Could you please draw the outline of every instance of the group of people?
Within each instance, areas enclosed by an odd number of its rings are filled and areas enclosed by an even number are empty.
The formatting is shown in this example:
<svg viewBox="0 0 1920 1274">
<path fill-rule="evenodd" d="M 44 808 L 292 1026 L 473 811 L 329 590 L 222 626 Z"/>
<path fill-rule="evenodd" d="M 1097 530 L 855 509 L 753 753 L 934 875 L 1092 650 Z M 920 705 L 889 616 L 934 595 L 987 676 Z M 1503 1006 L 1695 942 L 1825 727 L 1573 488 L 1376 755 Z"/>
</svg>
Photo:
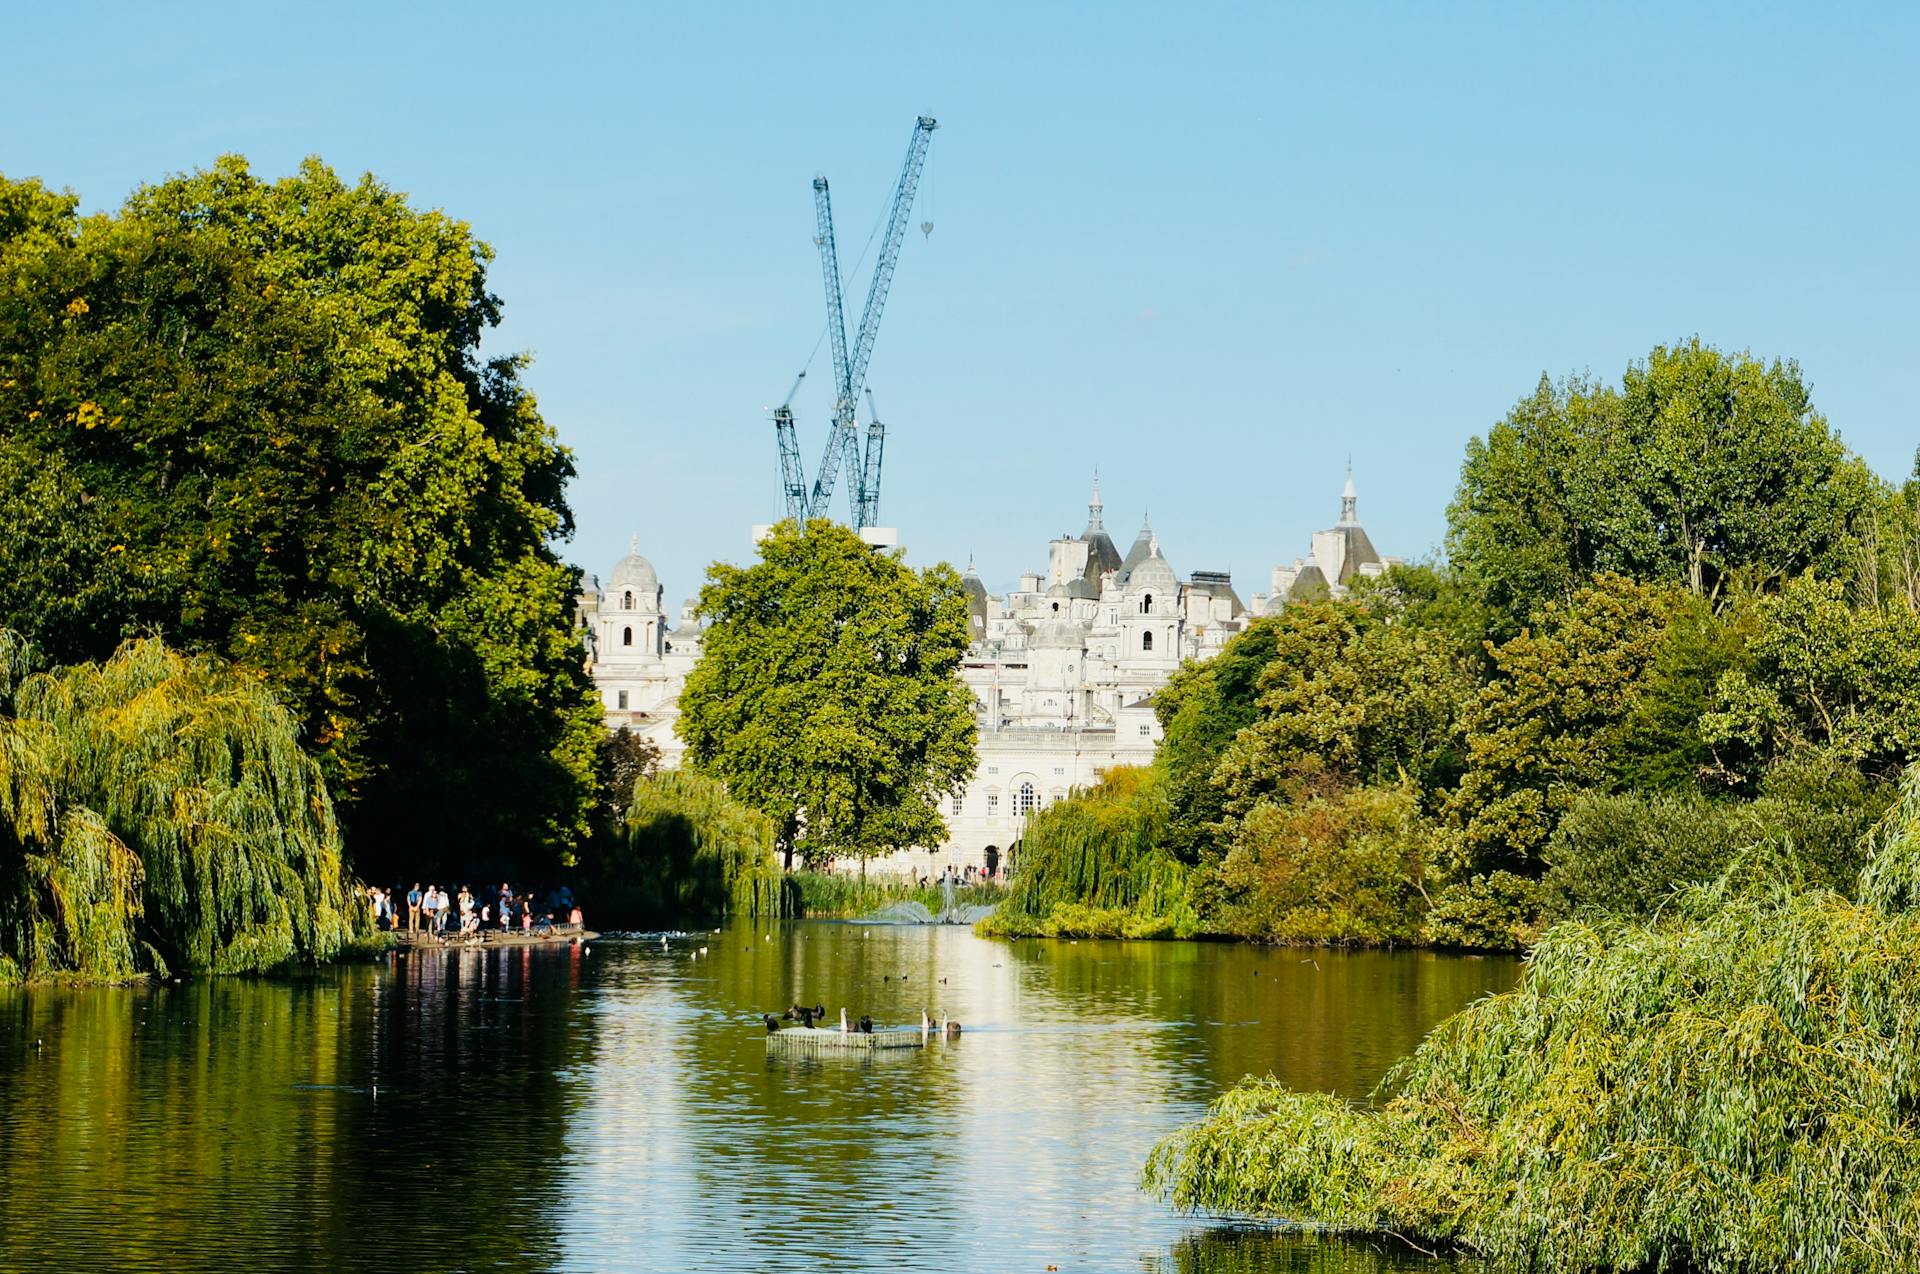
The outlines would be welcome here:
<svg viewBox="0 0 1920 1274">
<path fill-rule="evenodd" d="M 477 936 L 487 929 L 507 933 L 518 927 L 523 934 L 558 923 L 561 916 L 575 929 L 583 926 L 583 913 L 567 887 L 562 886 L 537 907 L 533 893 L 517 893 L 504 881 L 492 901 L 481 898 L 464 884 L 455 896 L 434 884 L 423 886 L 417 882 L 403 893 L 397 885 L 392 890 L 370 885 L 366 891 L 376 930 L 388 932 L 404 931 L 446 939 L 450 927 L 456 936 Z"/>
</svg>

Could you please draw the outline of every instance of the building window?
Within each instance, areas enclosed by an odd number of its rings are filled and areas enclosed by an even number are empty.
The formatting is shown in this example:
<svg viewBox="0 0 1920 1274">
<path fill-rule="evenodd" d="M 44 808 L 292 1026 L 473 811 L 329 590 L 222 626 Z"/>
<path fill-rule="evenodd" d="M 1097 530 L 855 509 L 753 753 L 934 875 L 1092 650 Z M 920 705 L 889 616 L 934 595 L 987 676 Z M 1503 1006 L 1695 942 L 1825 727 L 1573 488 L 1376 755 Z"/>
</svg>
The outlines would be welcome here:
<svg viewBox="0 0 1920 1274">
<path fill-rule="evenodd" d="M 617 708 L 620 710 L 626 710 L 629 706 L 629 691 L 620 689 L 617 693 Z"/>
<path fill-rule="evenodd" d="M 989 766 L 986 772 L 990 775 L 998 775 L 998 770 L 997 766 Z"/>
<path fill-rule="evenodd" d="M 1140 609 L 1142 614 L 1147 614 L 1151 613 L 1153 602 L 1152 595 L 1148 594 L 1144 596 Z"/>
<path fill-rule="evenodd" d="M 956 795 L 951 798 L 950 807 L 951 815 L 956 817 L 962 814 L 963 797 Z"/>
<path fill-rule="evenodd" d="M 1150 630 L 1142 633 L 1142 651 L 1150 652 L 1154 649 L 1153 634 Z"/>
<path fill-rule="evenodd" d="M 629 626 L 623 629 L 622 645 L 629 647 L 633 645 L 633 629 Z"/>
<path fill-rule="evenodd" d="M 634 595 L 632 591 L 628 590 L 623 595 L 623 609 L 631 611 L 634 607 Z"/>
<path fill-rule="evenodd" d="M 999 797 L 995 794 L 987 794 L 986 801 L 987 814 L 989 818 L 997 816 Z"/>
<path fill-rule="evenodd" d="M 1139 734 L 1142 736 L 1149 736 L 1151 728 L 1149 724 L 1141 724 L 1139 727 Z"/>
<path fill-rule="evenodd" d="M 1015 813 L 1019 816 L 1025 816 L 1038 808 L 1038 802 L 1034 786 L 1029 782 L 1023 782 L 1017 792 L 1015 804 Z"/>
</svg>

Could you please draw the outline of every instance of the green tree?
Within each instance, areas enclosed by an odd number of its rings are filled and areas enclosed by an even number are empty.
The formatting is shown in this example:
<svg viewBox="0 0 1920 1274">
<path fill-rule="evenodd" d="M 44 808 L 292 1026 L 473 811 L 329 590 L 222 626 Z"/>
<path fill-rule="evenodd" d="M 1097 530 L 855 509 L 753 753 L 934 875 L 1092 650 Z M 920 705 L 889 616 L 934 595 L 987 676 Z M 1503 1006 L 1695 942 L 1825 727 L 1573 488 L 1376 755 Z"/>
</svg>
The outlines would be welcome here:
<svg viewBox="0 0 1920 1274">
<path fill-rule="evenodd" d="M 1281 622 L 1277 616 L 1255 620 L 1210 660 L 1184 663 L 1154 697 L 1155 710 L 1164 733 L 1152 764 L 1165 774 L 1168 805 L 1166 847 L 1180 860 L 1191 865 L 1214 852 L 1214 826 L 1225 814 L 1226 790 L 1213 781 L 1214 770 L 1237 734 L 1258 719 L 1259 682 L 1263 671 L 1276 656 Z"/>
<path fill-rule="evenodd" d="M 1436 830 L 1421 811 L 1420 793 L 1406 780 L 1391 786 L 1356 787 L 1340 782 L 1303 800 L 1260 799 L 1235 825 L 1233 844 L 1218 867 L 1219 896 L 1208 926 L 1239 936 L 1284 942 L 1367 944 L 1418 941 L 1427 904 L 1425 884 L 1438 853 Z"/>
<path fill-rule="evenodd" d="M 1446 634 L 1401 623 L 1389 607 L 1363 602 L 1321 602 L 1290 605 L 1271 624 L 1273 652 L 1259 675 L 1258 719 L 1241 730 L 1222 755 L 1213 779 L 1225 794 L 1225 814 L 1235 818 L 1280 787 L 1295 764 L 1308 758 L 1355 782 L 1394 782 L 1404 775 L 1424 794 L 1449 783 L 1460 766 L 1459 721 L 1472 690 L 1456 645 Z"/>
<path fill-rule="evenodd" d="M 562 489 L 573 468 L 520 382 L 520 360 L 482 356 L 479 341 L 500 315 L 484 277 L 491 252 L 458 220 L 418 209 L 370 177 L 349 187 L 315 159 L 271 184 L 230 156 L 210 168 L 138 190 L 117 213 L 78 218 L 72 197 L 0 178 L 0 491 L 13 515 L 0 523 L 0 562 L 11 580 L 0 613 L 63 661 L 104 657 L 125 635 L 154 631 L 262 674 L 300 721 L 303 741 L 320 761 L 363 870 L 475 852 L 546 861 L 567 853 L 589 827 L 599 723 L 570 617 L 573 576 L 551 547 L 572 528 Z"/>
<path fill-rule="evenodd" d="M 1635 705 L 1637 685 L 1656 654 L 1673 601 L 1671 589 L 1634 582 L 1618 575 L 1602 575 L 1564 604 L 1548 603 L 1537 617 L 1537 626 L 1490 650 L 1495 670 L 1466 716 L 1466 769 L 1447 803 L 1461 831 L 1462 864 L 1480 872 L 1492 869 L 1534 870 L 1538 850 L 1577 795 L 1587 787 L 1610 787 L 1621 732 Z"/>
<path fill-rule="evenodd" d="M 1920 613 L 1902 601 L 1885 606 L 1857 608 L 1849 604 L 1844 585 L 1807 576 L 1792 582 L 1782 593 L 1761 603 L 1759 628 L 1752 641 L 1749 666 L 1730 669 L 1717 679 L 1715 708 L 1700 723 L 1704 741 L 1732 774 L 1751 777 L 1770 761 L 1808 745 L 1829 749 L 1873 778 L 1889 779 L 1920 753 Z"/>
<path fill-rule="evenodd" d="M 588 873 L 597 912 L 624 924 L 660 924 L 713 918 L 733 914 L 776 918 L 791 912 L 784 880 L 775 853 L 775 828 L 763 814 L 732 799 L 721 782 L 707 775 L 683 769 L 642 776 L 631 785 L 620 832 L 609 844 L 599 844 Z"/>
<path fill-rule="evenodd" d="M 1614 572 L 1645 581 L 1671 581 L 1718 602 L 1736 588 L 1771 589 L 1810 567 L 1828 574 L 1851 565 L 1862 523 L 1878 499 L 1878 480 L 1844 447 L 1815 408 L 1797 365 L 1722 353 L 1695 340 L 1653 350 L 1644 363 L 1630 365 L 1618 390 L 1584 378 L 1540 385 L 1484 438 L 1470 441 L 1450 515 L 1449 556 L 1508 636 L 1547 600 L 1564 600 L 1594 572 Z"/>
<path fill-rule="evenodd" d="M 0 981 L 66 975 L 115 981 L 142 974 L 256 972 L 290 960 L 332 957 L 368 915 L 348 899 L 334 812 L 316 763 L 299 746 L 295 722 L 257 680 L 210 656 L 184 657 L 151 638 L 127 643 L 105 661 L 42 669 L 42 658 L 18 635 L 0 628 Z"/>
<path fill-rule="evenodd" d="M 789 868 L 796 852 L 812 862 L 835 856 L 869 857 L 902 847 L 938 844 L 946 834 L 936 799 L 959 789 L 976 765 L 973 697 L 956 674 L 969 640 L 967 601 L 959 574 L 944 564 L 915 573 L 894 553 L 876 551 L 845 528 L 820 518 L 804 525 L 780 523 L 759 546 L 759 562 L 743 568 L 716 562 L 700 595 L 699 610 L 708 620 L 701 657 L 682 690 L 677 728 L 688 745 L 688 761 L 722 779 L 737 799 L 765 813 L 778 831 Z"/>
</svg>

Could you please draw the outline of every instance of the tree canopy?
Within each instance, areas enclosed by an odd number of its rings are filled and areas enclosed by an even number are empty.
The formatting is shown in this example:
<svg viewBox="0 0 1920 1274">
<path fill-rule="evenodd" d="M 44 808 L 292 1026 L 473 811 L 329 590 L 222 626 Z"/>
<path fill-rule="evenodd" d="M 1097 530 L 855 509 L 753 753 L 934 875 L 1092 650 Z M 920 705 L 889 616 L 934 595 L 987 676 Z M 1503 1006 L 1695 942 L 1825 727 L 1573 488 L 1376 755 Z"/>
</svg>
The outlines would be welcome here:
<svg viewBox="0 0 1920 1274">
<path fill-rule="evenodd" d="M 1649 582 L 1669 581 L 1718 600 L 1733 590 L 1771 588 L 1809 569 L 1832 575 L 1847 570 L 1865 519 L 1879 498 L 1879 484 L 1863 463 L 1849 453 L 1817 410 L 1797 364 L 1722 353 L 1696 340 L 1654 349 L 1645 362 L 1629 366 L 1618 389 L 1584 376 L 1554 385 L 1546 378 L 1484 437 L 1469 442 L 1450 519 L 1448 550 L 1455 567 L 1511 635 L 1547 600 L 1565 601 L 1591 575 L 1609 571 Z"/>
<path fill-rule="evenodd" d="M 480 342 L 501 312 L 485 281 L 491 251 L 459 220 L 419 208 L 369 176 L 350 186 L 315 159 L 282 181 L 260 181 L 237 156 L 136 191 L 116 213 L 79 217 L 74 196 L 0 177 L 0 499 L 10 514 L 0 525 L 0 621 L 26 632 L 58 662 L 103 658 L 126 636 L 152 631 L 260 674 L 298 718 L 302 741 L 319 760 L 363 870 L 479 851 L 533 862 L 566 854 L 588 827 L 600 726 L 569 615 L 575 576 L 551 548 L 572 526 L 562 489 L 573 468 L 521 382 L 522 360 L 482 355 Z"/>
<path fill-rule="evenodd" d="M 713 564 L 697 605 L 708 622 L 702 652 L 682 691 L 677 729 L 688 744 L 688 762 L 724 780 L 731 795 L 770 818 L 789 857 L 872 856 L 908 846 L 939 844 L 946 834 L 936 798 L 959 789 L 975 766 L 975 720 L 971 695 L 957 675 L 969 638 L 967 599 L 958 573 L 944 564 L 915 573 L 893 553 L 875 550 L 847 529 L 820 518 L 804 525 L 780 523 L 759 546 L 759 561 L 744 567 Z"/>
</svg>

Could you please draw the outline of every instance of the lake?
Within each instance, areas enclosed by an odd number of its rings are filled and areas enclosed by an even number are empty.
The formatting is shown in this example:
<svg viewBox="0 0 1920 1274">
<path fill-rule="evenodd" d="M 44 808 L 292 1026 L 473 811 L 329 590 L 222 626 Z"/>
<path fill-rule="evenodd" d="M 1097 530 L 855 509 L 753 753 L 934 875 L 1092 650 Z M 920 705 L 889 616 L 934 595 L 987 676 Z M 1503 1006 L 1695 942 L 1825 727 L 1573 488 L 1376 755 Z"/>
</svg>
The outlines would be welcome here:
<svg viewBox="0 0 1920 1274">
<path fill-rule="evenodd" d="M 419 953 L 285 980 L 219 979 L 137 989 L 0 989 L 0 1266 L 7 1269 L 604 1271 L 902 1269 L 1250 1274 L 1258 1270 L 1369 1274 L 1443 1267 L 1412 1251 L 1178 1216 L 1137 1187 L 1147 1149 L 1246 1073 L 1273 1073 L 1291 1086 L 1361 1096 L 1443 1016 L 1515 979 L 1518 962 L 1413 952 L 1326 952 L 1211 944 L 984 940 L 964 929 L 811 921 L 554 949 Z M 759 1014 L 815 1001 L 887 1024 L 917 1024 L 922 1008 L 965 1024 L 958 1041 L 862 1057 L 770 1057 Z"/>
</svg>

